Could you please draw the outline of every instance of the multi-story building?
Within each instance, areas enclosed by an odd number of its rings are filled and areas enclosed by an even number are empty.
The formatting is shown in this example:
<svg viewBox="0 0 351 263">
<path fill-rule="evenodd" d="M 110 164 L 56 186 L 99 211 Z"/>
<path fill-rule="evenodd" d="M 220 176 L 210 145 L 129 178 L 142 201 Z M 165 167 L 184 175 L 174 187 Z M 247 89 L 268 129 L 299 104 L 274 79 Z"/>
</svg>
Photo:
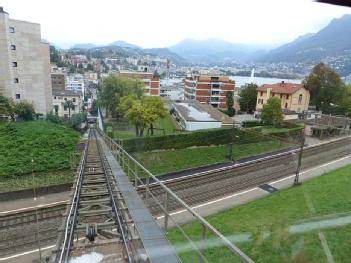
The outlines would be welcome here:
<svg viewBox="0 0 351 263">
<path fill-rule="evenodd" d="M 184 100 L 184 90 L 182 82 L 177 79 L 176 80 L 170 79 L 166 79 L 168 80 L 161 80 L 160 87 L 160 96 L 170 100 L 174 100 L 175 101 L 180 100 Z"/>
<path fill-rule="evenodd" d="M 63 73 L 51 73 L 51 77 L 52 89 L 54 91 L 61 91 L 65 90 L 65 74 Z"/>
<path fill-rule="evenodd" d="M 226 76 L 220 76 L 198 75 L 193 75 L 184 79 L 184 94 L 185 100 L 196 100 L 202 103 L 207 103 L 211 105 L 216 108 L 226 108 L 226 92 L 234 92 L 235 86 L 235 82 L 231 80 Z"/>
<path fill-rule="evenodd" d="M 66 117 L 64 118 L 70 117 L 70 115 L 76 114 L 82 112 L 83 100 L 83 93 L 79 91 L 66 90 L 62 91 L 53 91 L 53 110 L 55 114 L 61 117 Z M 69 109 L 66 105 L 67 100 L 68 101 L 72 101 L 73 105 L 73 107 Z"/>
<path fill-rule="evenodd" d="M 16 101 L 25 100 L 33 104 L 35 111 L 39 113 L 46 114 L 52 110 L 52 90 L 50 72 L 49 44 L 42 42 L 41 38 L 40 25 L 35 23 L 28 22 L 10 19 L 8 14 L 0 6 L 0 95 L 11 97 Z"/>
<path fill-rule="evenodd" d="M 85 90 L 84 77 L 82 74 L 71 74 L 66 76 L 66 81 L 65 86 L 66 84 L 66 90 L 79 91 L 84 95 L 85 94 Z"/>
<path fill-rule="evenodd" d="M 258 88 L 257 91 L 258 92 L 257 97 L 256 110 L 261 111 L 264 105 L 270 97 L 277 97 L 281 99 L 281 108 L 284 109 L 295 112 L 300 113 L 308 110 L 308 107 L 310 98 L 310 94 L 308 90 L 306 90 L 302 84 L 288 83 L 283 81 L 275 84 L 265 84 Z"/>
<path fill-rule="evenodd" d="M 145 72 L 127 71 L 120 71 L 118 74 L 119 76 L 131 78 L 138 78 L 142 80 L 144 82 L 145 86 L 145 90 L 146 95 L 155 96 L 159 96 L 160 94 L 160 80 L 157 76 L 156 78 L 153 73 L 149 72 Z"/>
</svg>

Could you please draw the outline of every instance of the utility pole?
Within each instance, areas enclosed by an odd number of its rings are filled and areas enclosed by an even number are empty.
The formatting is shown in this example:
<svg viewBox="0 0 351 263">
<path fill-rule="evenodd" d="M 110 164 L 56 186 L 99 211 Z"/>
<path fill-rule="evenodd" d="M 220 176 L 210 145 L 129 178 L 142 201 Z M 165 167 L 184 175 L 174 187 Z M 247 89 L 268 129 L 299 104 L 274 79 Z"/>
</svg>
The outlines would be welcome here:
<svg viewBox="0 0 351 263">
<path fill-rule="evenodd" d="M 299 179 L 301 164 L 303 152 L 303 148 L 305 143 L 305 126 L 301 131 L 301 141 L 299 154 L 297 167 L 296 172 L 296 173 L 293 186 L 297 186 L 301 184 L 301 182 L 299 182 Z"/>
<path fill-rule="evenodd" d="M 39 226 L 38 217 L 38 213 L 37 206 L 35 206 L 36 222 L 37 239 L 38 245 L 39 254 L 40 262 L 42 261 L 41 246 L 40 241 Z M 36 186 L 34 174 L 34 160 L 32 157 L 31 163 L 32 167 L 32 171 L 33 189 L 33 196 L 35 202 L 37 198 L 36 193 Z"/>
</svg>

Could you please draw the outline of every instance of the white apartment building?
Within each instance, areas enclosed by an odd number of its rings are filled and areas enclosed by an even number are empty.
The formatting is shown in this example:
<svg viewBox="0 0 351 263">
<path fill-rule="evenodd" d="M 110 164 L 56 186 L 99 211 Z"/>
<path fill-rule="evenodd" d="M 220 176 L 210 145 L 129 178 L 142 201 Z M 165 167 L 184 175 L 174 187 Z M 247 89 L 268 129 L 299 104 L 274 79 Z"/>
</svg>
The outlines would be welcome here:
<svg viewBox="0 0 351 263">
<path fill-rule="evenodd" d="M 40 24 L 10 19 L 9 14 L 0 7 L 0 95 L 10 97 L 16 101 L 25 100 L 33 104 L 36 112 L 46 114 L 52 110 L 52 93 L 50 69 L 49 44 L 42 42 L 41 37 Z"/>
<path fill-rule="evenodd" d="M 81 112 L 82 112 L 83 100 L 83 96 L 82 92 L 78 91 L 66 90 L 64 91 L 53 91 L 53 110 L 54 114 L 56 114 L 60 117 L 65 117 L 65 118 L 69 117 L 69 115 L 77 114 Z M 73 105 L 73 108 L 69 109 L 65 106 L 66 101 L 72 101 Z"/>
<path fill-rule="evenodd" d="M 67 75 L 66 78 L 65 84 L 66 86 L 66 90 L 77 91 L 81 92 L 83 95 L 84 97 L 85 89 L 84 80 L 84 76 L 81 74 L 69 74 L 71 75 Z"/>
<path fill-rule="evenodd" d="M 180 100 L 184 100 L 184 89 L 183 85 L 184 85 L 181 79 L 161 79 L 160 86 L 160 96 L 174 101 Z"/>
</svg>

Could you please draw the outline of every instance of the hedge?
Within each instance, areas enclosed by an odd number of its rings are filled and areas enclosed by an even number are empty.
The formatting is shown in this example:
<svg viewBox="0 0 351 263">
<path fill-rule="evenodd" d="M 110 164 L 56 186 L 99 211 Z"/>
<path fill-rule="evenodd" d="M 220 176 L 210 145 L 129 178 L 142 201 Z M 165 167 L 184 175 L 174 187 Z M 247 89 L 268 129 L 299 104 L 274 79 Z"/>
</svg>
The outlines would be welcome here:
<svg viewBox="0 0 351 263">
<path fill-rule="evenodd" d="M 233 137 L 233 129 L 227 128 L 222 128 L 220 129 L 216 129 L 197 131 L 189 133 L 174 134 L 162 136 L 142 137 L 128 139 L 124 139 L 122 142 L 124 149 L 129 152 L 148 151 L 163 149 L 180 149 L 189 147 L 194 146 L 198 146 L 221 145 L 230 143 L 234 140 L 234 143 L 251 143 L 264 140 L 268 140 L 261 134 L 257 133 L 251 133 L 243 131 L 236 129 L 234 131 L 234 138 Z"/>
<path fill-rule="evenodd" d="M 246 120 L 248 121 L 243 121 L 241 125 L 243 126 L 241 127 L 250 127 L 263 126 L 263 122 L 259 120 Z"/>
</svg>

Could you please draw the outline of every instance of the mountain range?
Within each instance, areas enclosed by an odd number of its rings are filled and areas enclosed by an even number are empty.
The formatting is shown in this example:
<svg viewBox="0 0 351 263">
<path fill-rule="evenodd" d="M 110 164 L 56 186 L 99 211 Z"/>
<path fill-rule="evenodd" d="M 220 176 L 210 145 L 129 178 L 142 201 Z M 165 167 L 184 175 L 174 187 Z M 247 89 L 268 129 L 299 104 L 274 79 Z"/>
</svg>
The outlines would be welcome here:
<svg viewBox="0 0 351 263">
<path fill-rule="evenodd" d="M 303 63 L 312 65 L 321 61 L 325 61 L 331 64 L 335 64 L 341 74 L 351 74 L 351 15 L 345 15 L 340 18 L 332 20 L 327 26 L 316 33 L 311 33 L 303 35 L 291 42 L 275 48 L 250 44 L 237 44 L 214 38 L 203 40 L 185 39 L 175 45 L 165 48 L 154 48 L 144 49 L 138 46 L 121 40 L 105 45 L 97 45 L 89 43 L 76 44 L 71 48 L 76 49 L 104 49 L 108 48 L 121 49 L 126 55 L 135 53 L 138 54 L 149 54 L 172 59 L 173 63 L 180 64 L 225 65 L 239 63 L 251 62 L 255 63 L 277 63 L 281 62 L 292 63 Z"/>
</svg>

